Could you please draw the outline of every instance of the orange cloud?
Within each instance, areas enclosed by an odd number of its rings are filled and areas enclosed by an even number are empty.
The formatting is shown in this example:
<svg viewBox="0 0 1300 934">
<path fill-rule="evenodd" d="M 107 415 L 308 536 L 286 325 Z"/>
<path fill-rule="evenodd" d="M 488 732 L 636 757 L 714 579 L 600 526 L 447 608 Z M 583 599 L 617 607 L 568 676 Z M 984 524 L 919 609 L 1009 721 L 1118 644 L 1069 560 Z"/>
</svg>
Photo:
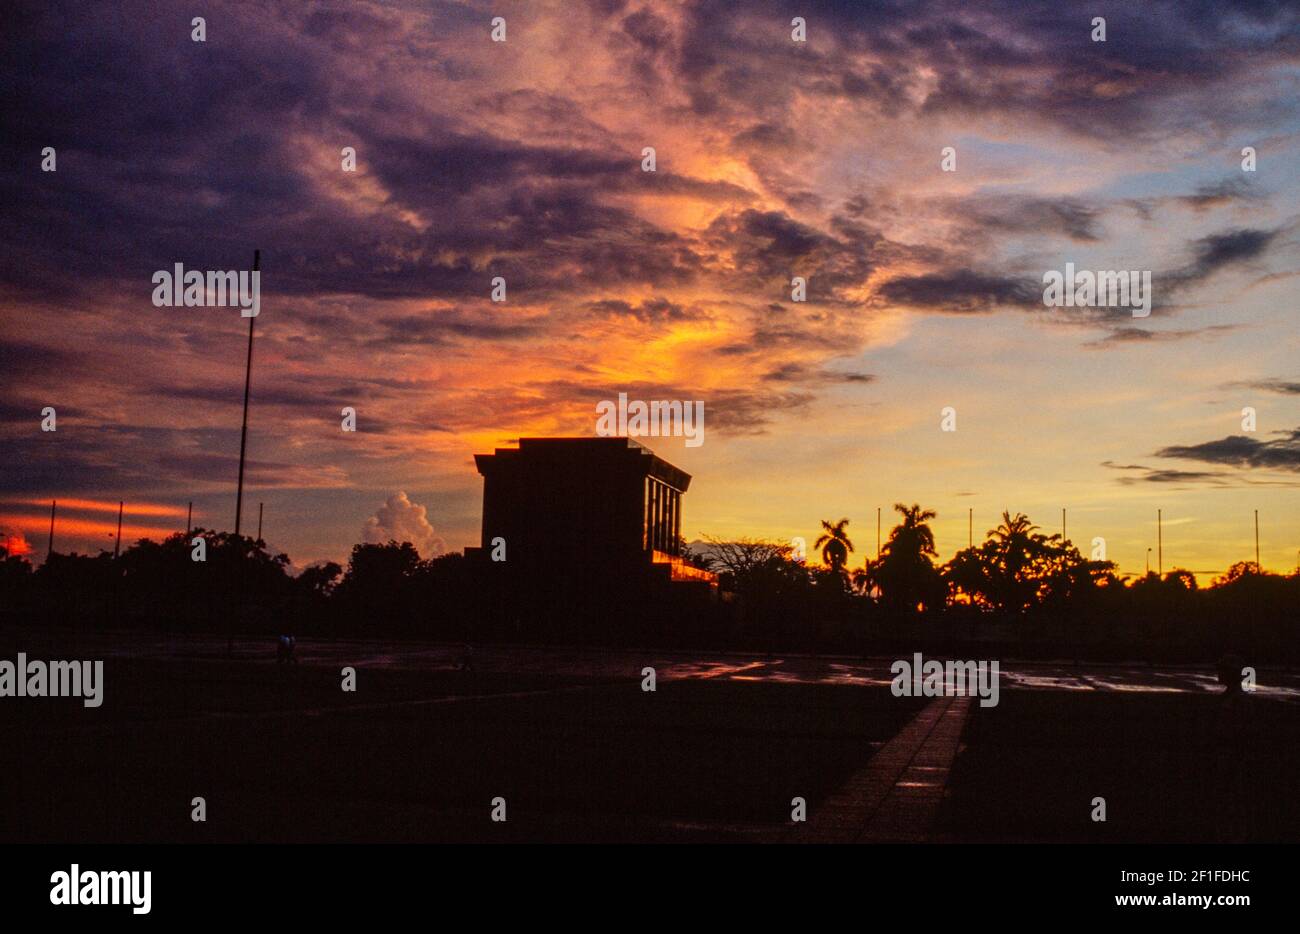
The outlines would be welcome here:
<svg viewBox="0 0 1300 934">
<path fill-rule="evenodd" d="M 56 547 L 60 539 L 68 537 L 81 538 L 103 538 L 117 535 L 117 521 L 104 521 L 57 515 L 55 526 Z M 0 513 L 0 525 L 17 528 L 20 532 L 35 535 L 49 533 L 49 516 Z M 184 530 L 174 527 L 158 527 L 123 523 L 122 530 L 123 541 L 133 541 L 140 538 L 161 539 Z"/>
<path fill-rule="evenodd" d="M 30 545 L 22 534 L 7 534 L 0 538 L 0 546 L 4 547 L 10 556 L 25 556 L 30 554 L 32 550 Z"/>
<path fill-rule="evenodd" d="M 124 515 L 164 517 L 179 517 L 186 514 L 186 510 L 176 507 L 163 504 L 143 503 L 128 503 L 124 507 Z M 59 513 L 65 510 L 103 512 L 117 513 L 119 506 L 118 502 L 101 501 L 85 499 L 61 499 L 57 500 Z M 50 500 L 27 499 L 10 501 L 16 504 L 43 506 L 49 505 Z"/>
</svg>

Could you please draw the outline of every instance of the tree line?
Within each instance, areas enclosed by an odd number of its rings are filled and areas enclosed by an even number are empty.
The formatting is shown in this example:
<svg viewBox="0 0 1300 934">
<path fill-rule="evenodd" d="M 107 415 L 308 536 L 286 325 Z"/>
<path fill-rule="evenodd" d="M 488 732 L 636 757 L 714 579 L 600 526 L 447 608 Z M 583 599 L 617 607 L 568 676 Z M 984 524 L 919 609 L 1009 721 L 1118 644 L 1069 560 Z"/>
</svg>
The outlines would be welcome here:
<svg viewBox="0 0 1300 934">
<path fill-rule="evenodd" d="M 684 553 L 690 562 L 718 573 L 720 594 L 710 605 L 636 616 L 611 608 L 609 625 L 581 630 L 580 641 L 689 647 L 871 651 L 928 643 L 942 648 L 996 641 L 1029 653 L 1079 655 L 1187 654 L 1249 649 L 1291 659 L 1298 652 L 1300 576 L 1265 573 L 1252 562 L 1238 562 L 1204 589 L 1186 569 L 1125 578 L 1111 561 L 1089 559 L 1060 534 L 1046 534 L 1025 515 L 1006 513 L 984 539 L 940 564 L 930 523 L 934 510 L 898 503 L 898 519 L 876 557 L 852 568 L 849 520 L 821 521 L 820 564 L 808 561 L 789 544 L 770 540 L 709 538 Z M 325 561 L 291 575 L 289 556 L 269 553 L 264 542 L 226 532 L 199 529 L 157 542 L 143 538 L 118 555 L 52 554 L 39 568 L 0 547 L 0 618 L 61 624 L 152 626 L 176 630 L 352 636 L 380 635 L 465 640 L 574 641 L 574 631 L 546 631 L 522 618 L 500 619 L 493 581 L 479 564 L 458 553 L 423 558 L 409 541 L 355 545 L 346 565 Z M 193 561 L 195 536 L 204 540 L 204 561 Z"/>
<path fill-rule="evenodd" d="M 1133 577 L 1119 574 L 1114 562 L 1089 558 L 1061 534 L 1046 534 L 1024 514 L 1005 512 L 983 539 L 940 563 L 930 522 L 937 514 L 917 504 L 893 506 L 900 517 L 875 557 L 852 569 L 849 555 L 856 550 L 848 533 L 849 519 L 821 522 L 822 534 L 814 543 L 823 563 L 814 565 L 795 553 L 794 545 L 765 539 L 720 540 L 708 537 L 693 558 L 718 573 L 723 586 L 737 596 L 750 629 L 778 646 L 791 643 L 793 632 L 818 628 L 822 644 L 856 644 L 864 631 L 900 645 L 919 634 L 934 636 L 937 645 L 995 639 L 1048 653 L 1113 655 L 1117 653 L 1201 655 L 1235 649 L 1262 651 L 1273 657 L 1296 658 L 1300 622 L 1300 574 L 1282 575 L 1265 572 L 1253 562 L 1239 561 L 1203 589 L 1190 571 L 1180 568 Z"/>
</svg>

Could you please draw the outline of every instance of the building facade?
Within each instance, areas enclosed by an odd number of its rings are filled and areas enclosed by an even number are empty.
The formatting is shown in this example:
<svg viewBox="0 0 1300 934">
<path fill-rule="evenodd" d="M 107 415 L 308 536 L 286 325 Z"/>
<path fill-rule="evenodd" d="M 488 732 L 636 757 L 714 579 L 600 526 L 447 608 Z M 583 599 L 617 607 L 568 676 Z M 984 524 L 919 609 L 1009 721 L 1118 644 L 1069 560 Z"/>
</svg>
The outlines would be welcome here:
<svg viewBox="0 0 1300 934">
<path fill-rule="evenodd" d="M 632 602 L 667 605 L 691 593 L 711 597 L 716 591 L 716 577 L 682 561 L 682 500 L 692 478 L 631 438 L 522 438 L 516 448 L 497 448 L 494 453 L 474 456 L 484 483 L 481 547 L 467 552 L 490 567 L 491 577 L 507 592 L 510 612 L 528 614 L 600 612 Z"/>
</svg>

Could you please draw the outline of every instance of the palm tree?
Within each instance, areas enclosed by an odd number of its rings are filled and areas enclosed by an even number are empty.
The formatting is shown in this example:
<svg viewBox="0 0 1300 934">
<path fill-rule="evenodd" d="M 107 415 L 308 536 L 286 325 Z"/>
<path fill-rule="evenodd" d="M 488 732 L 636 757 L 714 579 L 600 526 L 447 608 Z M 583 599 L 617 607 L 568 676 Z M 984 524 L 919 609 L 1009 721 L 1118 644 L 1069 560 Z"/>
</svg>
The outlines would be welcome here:
<svg viewBox="0 0 1300 934">
<path fill-rule="evenodd" d="M 1023 513 L 1012 514 L 1004 510 L 1000 525 L 988 533 L 1001 557 L 1003 568 L 1009 578 L 1018 579 L 1060 540 L 1060 535 L 1045 536 L 1039 533 L 1039 528 Z"/>
<path fill-rule="evenodd" d="M 1098 584 L 1114 567 L 1110 562 L 1087 560 L 1058 533 L 1045 536 L 1025 514 L 1004 511 L 999 525 L 987 533 L 988 537 L 982 545 L 959 552 L 946 567 L 948 583 L 978 605 L 1006 612 L 1024 613 L 1036 607 L 1059 604 L 1070 599 L 1080 599 L 1095 590 Z"/>
<path fill-rule="evenodd" d="M 879 588 L 886 606 L 911 613 L 923 608 L 932 608 L 943 604 L 944 586 L 931 559 L 937 555 L 933 533 L 927 522 L 937 516 L 935 511 L 922 508 L 919 504 L 907 505 L 898 502 L 893 507 L 902 517 L 902 522 L 893 528 L 878 560 L 868 563 L 868 577 L 871 584 Z"/>
<path fill-rule="evenodd" d="M 824 519 L 820 521 L 825 532 L 814 542 L 814 548 L 821 548 L 823 562 L 830 566 L 832 571 L 838 573 L 847 563 L 849 553 L 854 551 L 854 547 L 844 530 L 850 520 L 845 517 L 833 524 Z"/>
<path fill-rule="evenodd" d="M 1023 513 L 1017 513 L 1013 518 L 1007 510 L 1002 513 L 1002 521 L 997 528 L 989 531 L 988 535 L 1004 543 L 1011 541 L 1016 536 L 1026 537 L 1031 533 L 1039 528 Z"/>
<path fill-rule="evenodd" d="M 917 555 L 937 556 L 933 533 L 927 522 L 937 517 L 935 510 L 924 509 L 917 503 L 909 507 L 902 503 L 895 503 L 893 508 L 903 517 L 902 523 L 891 532 L 890 545 L 894 552 L 903 551 Z"/>
</svg>

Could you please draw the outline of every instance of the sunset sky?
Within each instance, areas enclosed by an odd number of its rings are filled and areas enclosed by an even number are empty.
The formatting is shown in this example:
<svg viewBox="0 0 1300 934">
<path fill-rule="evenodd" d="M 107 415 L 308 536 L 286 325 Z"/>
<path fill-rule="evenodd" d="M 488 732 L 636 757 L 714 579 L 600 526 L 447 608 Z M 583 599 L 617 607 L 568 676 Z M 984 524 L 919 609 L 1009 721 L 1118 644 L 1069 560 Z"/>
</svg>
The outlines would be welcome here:
<svg viewBox="0 0 1300 934">
<path fill-rule="evenodd" d="M 0 252 L 1 532 L 23 536 L 42 559 L 51 497 L 61 500 L 57 550 L 111 548 L 118 499 L 127 500 L 126 538 L 183 529 L 189 499 L 200 525 L 232 528 L 247 324 L 233 308 L 157 308 L 150 302 L 156 269 L 245 270 L 262 250 L 244 524 L 250 532 L 265 501 L 267 541 L 297 565 L 342 558 L 362 538 L 415 537 L 425 555 L 477 543 L 482 484 L 471 457 L 525 435 L 593 435 L 597 402 L 618 397 L 704 401 L 704 444 L 654 438 L 644 443 L 695 477 L 684 503 L 684 535 L 816 537 L 819 520 L 850 517 L 856 565 L 875 551 L 875 510 L 900 500 L 932 507 L 941 558 L 966 545 L 968 507 L 979 538 L 1009 508 L 1055 531 L 1067 506 L 1070 536 L 1086 553 L 1099 535 L 1123 572 L 1140 573 L 1164 508 L 1164 563 L 1207 574 L 1254 557 L 1253 510 L 1259 509 L 1264 567 L 1291 570 L 1300 550 L 1300 13 L 1288 3 L 785 2 L 201 3 L 18 3 L 3 43 L 3 246 Z M 1065 268 L 1150 270 L 1156 302 L 1149 318 L 1120 309 L 1044 307 L 1042 275 Z M 807 278 L 808 301 L 791 302 L 791 276 Z M 358 432 L 340 431 L 342 407 L 357 408 Z M 40 431 L 42 407 L 56 408 L 58 431 Z M 506 278 L 507 302 L 490 301 L 492 277 Z M 957 432 L 939 430 L 943 407 L 956 408 Z M 192 17 L 206 18 L 206 42 L 191 41 Z M 492 17 L 506 18 L 506 42 L 491 41 Z M 807 42 L 791 40 L 793 16 L 807 20 Z M 57 172 L 40 171 L 45 146 L 57 150 Z M 1257 150 L 1257 172 L 1241 170 L 1245 146 Z M 1106 17 L 1106 42 L 1092 41 L 1094 16 Z M 657 172 L 642 171 L 644 147 L 656 149 Z M 1257 410 L 1257 430 L 1242 431 L 1244 406 Z M 356 148 L 357 172 L 341 170 L 346 146 Z M 956 149 L 956 172 L 940 170 L 946 146 Z"/>
</svg>

